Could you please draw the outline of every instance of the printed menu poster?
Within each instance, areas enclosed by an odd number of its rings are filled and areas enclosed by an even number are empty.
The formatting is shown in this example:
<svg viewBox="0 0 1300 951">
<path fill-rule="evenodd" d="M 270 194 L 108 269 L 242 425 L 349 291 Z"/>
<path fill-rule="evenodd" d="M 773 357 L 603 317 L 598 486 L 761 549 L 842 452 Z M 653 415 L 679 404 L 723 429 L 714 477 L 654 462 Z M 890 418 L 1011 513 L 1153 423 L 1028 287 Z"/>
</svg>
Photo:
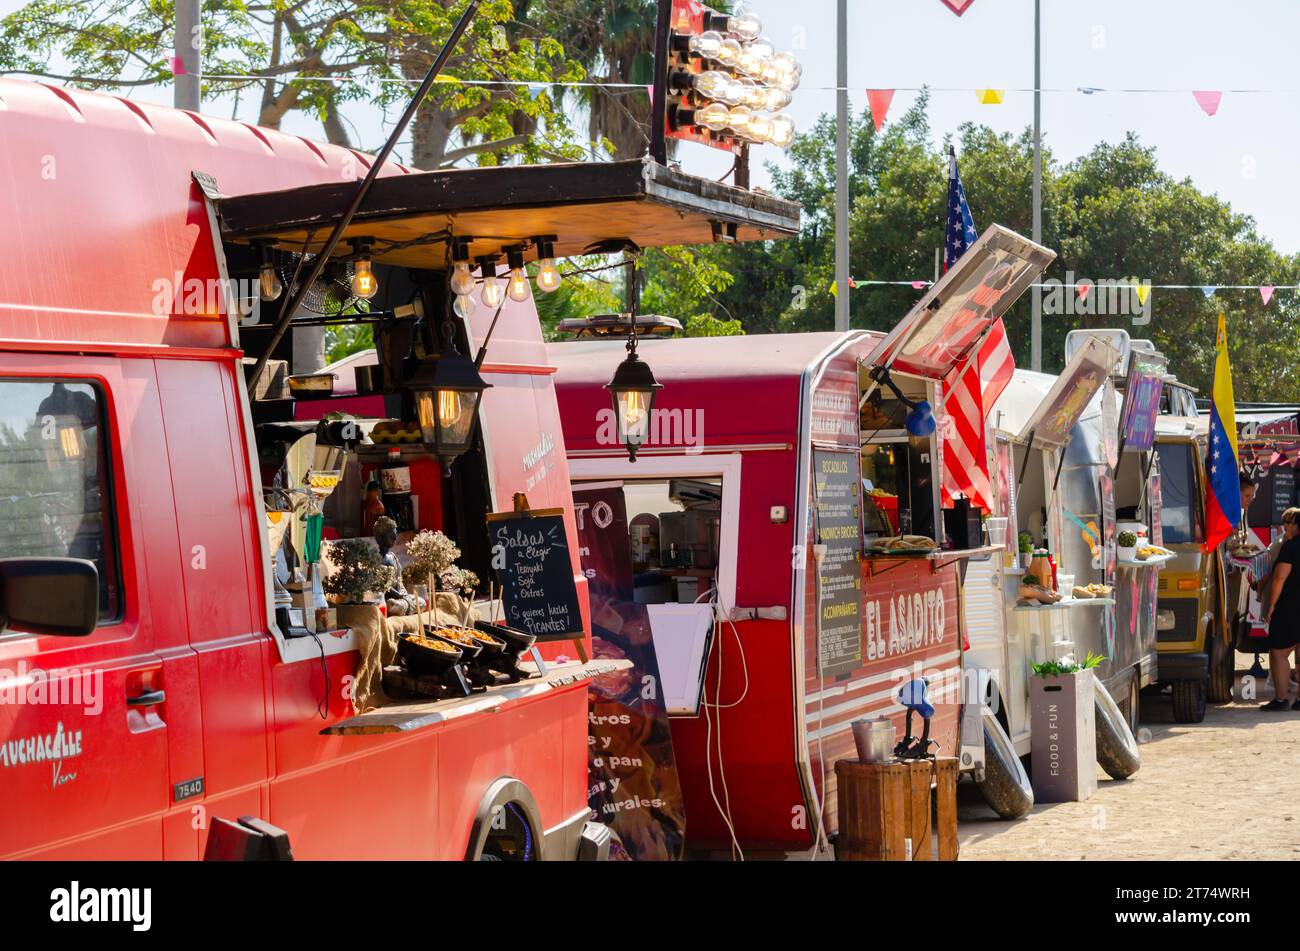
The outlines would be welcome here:
<svg viewBox="0 0 1300 951">
<path fill-rule="evenodd" d="M 823 676 L 835 677 L 849 672 L 862 665 L 861 590 L 860 466 L 857 452 L 813 450 L 815 542 L 827 548 L 818 569 L 818 644 Z"/>
<path fill-rule="evenodd" d="M 587 579 L 591 607 L 593 654 L 599 658 L 631 660 L 632 667 L 594 678 L 589 691 L 589 757 L 588 790 L 592 819 L 610 826 L 619 840 L 610 857 L 639 860 L 681 860 L 684 848 L 685 812 L 647 607 L 632 600 L 633 578 L 626 504 L 621 482 L 575 486 L 573 493 L 582 569 Z"/>
</svg>

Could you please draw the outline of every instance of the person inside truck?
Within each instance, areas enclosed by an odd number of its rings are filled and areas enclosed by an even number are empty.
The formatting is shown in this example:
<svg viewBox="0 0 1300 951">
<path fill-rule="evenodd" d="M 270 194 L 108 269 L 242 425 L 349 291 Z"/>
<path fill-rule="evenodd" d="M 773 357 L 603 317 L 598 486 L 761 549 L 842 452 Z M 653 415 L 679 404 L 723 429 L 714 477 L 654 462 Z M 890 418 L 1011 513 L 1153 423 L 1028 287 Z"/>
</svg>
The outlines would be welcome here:
<svg viewBox="0 0 1300 951">
<path fill-rule="evenodd" d="M 1268 587 L 1268 604 L 1264 611 L 1264 623 L 1267 629 L 1267 645 L 1270 657 L 1270 668 L 1275 694 L 1274 698 L 1260 707 L 1261 711 L 1272 712 L 1285 709 L 1300 710 L 1300 697 L 1293 703 L 1289 702 L 1292 684 L 1289 660 L 1292 653 L 1300 644 L 1300 573 L 1294 569 L 1300 562 L 1300 532 L 1297 532 L 1296 519 L 1300 512 L 1292 508 L 1287 514 L 1292 515 L 1290 528 L 1284 528 L 1289 534 L 1279 550 L 1276 563 L 1270 572 Z"/>
</svg>

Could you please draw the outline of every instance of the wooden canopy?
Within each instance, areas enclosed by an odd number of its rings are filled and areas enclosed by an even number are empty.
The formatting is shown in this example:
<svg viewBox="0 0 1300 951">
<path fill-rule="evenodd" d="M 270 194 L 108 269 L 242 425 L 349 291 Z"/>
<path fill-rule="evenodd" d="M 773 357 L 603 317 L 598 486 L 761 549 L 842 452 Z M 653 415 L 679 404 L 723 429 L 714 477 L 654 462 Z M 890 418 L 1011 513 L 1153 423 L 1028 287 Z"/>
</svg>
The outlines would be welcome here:
<svg viewBox="0 0 1300 951">
<path fill-rule="evenodd" d="M 470 256 L 500 255 L 507 246 L 528 244 L 538 236 L 555 236 L 554 252 L 559 258 L 582 254 L 603 242 L 627 239 L 642 247 L 710 243 L 729 233 L 738 241 L 793 237 L 799 230 L 799 205 L 773 196 L 685 174 L 646 158 L 608 163 L 574 163 L 457 169 L 378 177 L 340 242 L 338 255 L 350 254 L 347 238 L 374 238 L 373 259 L 382 263 L 424 268 L 444 266 L 448 236 L 470 239 Z M 318 250 L 345 210 L 357 184 L 348 181 L 220 198 L 216 203 L 223 238 L 238 243 L 268 238 L 285 251 Z"/>
</svg>

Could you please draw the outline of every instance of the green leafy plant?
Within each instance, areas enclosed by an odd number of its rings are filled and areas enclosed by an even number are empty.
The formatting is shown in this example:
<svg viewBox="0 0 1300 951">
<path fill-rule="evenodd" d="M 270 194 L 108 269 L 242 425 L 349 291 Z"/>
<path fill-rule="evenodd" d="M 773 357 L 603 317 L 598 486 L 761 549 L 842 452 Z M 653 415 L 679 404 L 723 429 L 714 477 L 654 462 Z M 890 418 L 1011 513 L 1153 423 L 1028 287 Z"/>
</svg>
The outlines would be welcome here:
<svg viewBox="0 0 1300 951">
<path fill-rule="evenodd" d="M 337 569 L 322 582 L 323 590 L 347 603 L 364 602 L 370 593 L 383 594 L 391 587 L 395 573 L 391 567 L 384 565 L 377 549 L 368 539 L 342 539 L 330 543 L 328 549 L 329 557 Z"/>
<path fill-rule="evenodd" d="M 1037 676 L 1044 677 L 1064 676 L 1096 668 L 1105 660 L 1105 656 L 1089 652 L 1081 663 L 1075 662 L 1071 655 L 1059 659 L 1036 663 L 1031 665 L 1032 672 Z"/>
<path fill-rule="evenodd" d="M 1117 541 L 1119 547 L 1124 548 L 1132 548 L 1136 546 L 1137 542 L 1137 536 L 1134 532 L 1128 531 L 1119 533 Z"/>
<path fill-rule="evenodd" d="M 461 555 L 461 551 L 451 539 L 440 531 L 431 531 L 426 529 L 421 531 L 407 543 L 406 552 L 409 562 L 403 572 L 403 578 L 406 585 L 411 588 L 419 584 L 428 584 L 429 575 L 437 578 L 453 567 L 454 563 Z"/>
<path fill-rule="evenodd" d="M 1023 531 L 1018 534 L 1018 548 L 1020 553 L 1033 553 L 1033 540 L 1031 535 L 1028 531 Z"/>
</svg>

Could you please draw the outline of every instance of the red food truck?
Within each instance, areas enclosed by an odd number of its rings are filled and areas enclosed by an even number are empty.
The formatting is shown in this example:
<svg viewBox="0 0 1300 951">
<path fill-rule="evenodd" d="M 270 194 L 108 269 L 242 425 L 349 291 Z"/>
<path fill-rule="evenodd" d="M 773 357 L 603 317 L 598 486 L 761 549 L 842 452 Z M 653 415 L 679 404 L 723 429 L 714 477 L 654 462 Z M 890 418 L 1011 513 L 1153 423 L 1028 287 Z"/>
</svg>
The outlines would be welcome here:
<svg viewBox="0 0 1300 951">
<path fill-rule="evenodd" d="M 9 274 L 0 291 L 0 587 L 0 772 L 9 805 L 0 821 L 0 857 L 199 859 L 221 819 L 305 858 L 560 858 L 597 853 L 603 839 L 587 826 L 587 679 L 606 667 L 560 658 L 576 648 L 552 643 L 530 677 L 451 699 L 385 704 L 357 713 L 350 692 L 362 645 L 354 628 L 298 632 L 277 609 L 274 580 L 283 568 L 268 540 L 264 471 L 275 471 L 275 437 L 321 413 L 258 379 L 251 399 L 245 375 L 257 356 L 289 363 L 293 331 L 275 345 L 271 313 L 297 290 L 298 271 L 342 216 L 370 157 L 250 125 L 37 83 L 0 80 L 0 250 Z M 746 239 L 798 231 L 793 205 L 644 162 L 414 172 L 395 164 L 383 169 L 330 264 L 333 285 L 367 269 L 381 286 L 366 306 L 346 311 L 375 327 L 384 419 L 350 417 L 363 429 L 412 420 L 410 374 L 478 349 L 485 390 L 461 453 L 444 479 L 429 445 L 408 442 L 395 447 L 410 468 L 416 528 L 442 529 L 463 549 L 466 567 L 490 578 L 486 515 L 510 511 L 516 493 L 560 520 L 561 579 L 573 595 L 579 647 L 590 631 L 553 375 L 531 297 L 453 321 L 448 306 L 448 245 L 485 261 L 522 247 L 532 259 L 568 256 L 612 235 L 646 246 L 710 239 L 719 227 Z M 366 439 L 336 447 L 352 472 L 380 465 L 388 450 Z M 464 417 L 461 394 L 435 401 L 441 424 Z"/>
<path fill-rule="evenodd" d="M 661 385 L 635 462 L 609 440 L 611 405 L 603 385 L 623 354 L 621 341 L 587 340 L 551 344 L 573 484 L 623 487 L 632 551 L 635 599 L 647 606 L 686 809 L 686 841 L 693 854 L 740 848 L 746 855 L 813 852 L 837 830 L 834 762 L 855 755 L 851 721 L 884 715 L 902 740 L 907 720 L 898 692 L 912 680 L 927 679 L 935 713 L 929 728 L 938 756 L 961 756 L 967 769 L 983 764 L 979 704 L 963 705 L 961 579 L 965 562 L 993 551 L 977 536 L 952 545 L 940 505 L 943 424 L 925 426 L 924 416 L 940 404 L 940 381 L 964 362 L 990 327 L 1050 261 L 1052 254 L 995 225 L 888 336 L 864 331 L 686 339 L 643 339 L 638 351 Z"/>
</svg>

